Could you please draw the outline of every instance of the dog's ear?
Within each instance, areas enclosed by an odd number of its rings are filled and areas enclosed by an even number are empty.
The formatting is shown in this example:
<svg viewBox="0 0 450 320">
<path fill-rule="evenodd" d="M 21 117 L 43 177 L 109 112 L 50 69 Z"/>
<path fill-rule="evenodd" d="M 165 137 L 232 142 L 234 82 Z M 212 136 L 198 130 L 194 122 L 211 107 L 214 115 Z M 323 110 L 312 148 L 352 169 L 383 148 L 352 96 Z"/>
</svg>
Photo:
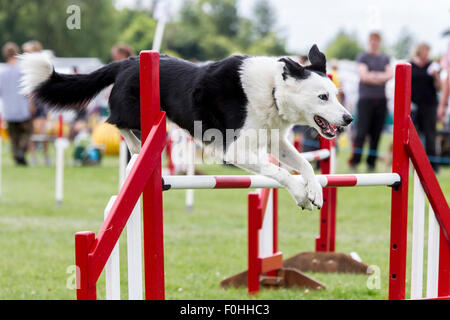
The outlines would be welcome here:
<svg viewBox="0 0 450 320">
<path fill-rule="evenodd" d="M 326 56 L 319 49 L 315 43 L 311 49 L 309 53 L 309 59 L 311 63 L 311 65 L 307 67 L 305 67 L 309 70 L 319 72 L 326 74 Z"/>
<path fill-rule="evenodd" d="M 307 72 L 303 66 L 289 58 L 282 58 L 278 61 L 284 63 L 283 75 L 283 79 L 286 80 L 289 76 L 298 79 L 306 79 L 307 77 Z"/>
</svg>

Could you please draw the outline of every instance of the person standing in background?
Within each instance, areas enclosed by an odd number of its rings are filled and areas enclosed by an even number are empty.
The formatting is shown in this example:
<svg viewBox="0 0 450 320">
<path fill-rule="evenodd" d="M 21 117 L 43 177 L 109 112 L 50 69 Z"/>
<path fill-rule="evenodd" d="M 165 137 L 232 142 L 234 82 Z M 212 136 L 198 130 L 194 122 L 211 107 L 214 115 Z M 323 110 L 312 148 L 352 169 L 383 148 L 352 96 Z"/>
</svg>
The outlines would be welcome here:
<svg viewBox="0 0 450 320">
<path fill-rule="evenodd" d="M 418 132 L 424 135 L 425 139 L 425 145 L 426 151 L 435 172 L 439 170 L 438 164 L 435 160 L 436 154 L 436 134 L 437 112 L 438 102 L 437 93 L 440 88 L 440 79 L 439 75 L 440 69 L 439 65 L 429 59 L 430 47 L 427 43 L 419 43 L 416 48 L 411 62 L 412 68 L 412 102 L 417 106 L 417 110 L 413 114 L 413 121 Z"/>
<path fill-rule="evenodd" d="M 446 79 L 442 82 L 442 93 L 438 109 L 438 117 L 439 121 L 445 124 L 446 120 L 447 109 L 449 104 L 450 99 L 450 42 L 448 48 L 448 49 L 445 55 L 442 57 L 441 62 L 441 67 L 445 70 L 447 71 L 447 75 Z"/>
<path fill-rule="evenodd" d="M 379 140 L 383 129 L 387 113 L 387 102 L 385 90 L 386 83 L 394 76 L 390 64 L 390 58 L 381 52 L 381 35 L 376 32 L 371 32 L 369 39 L 369 48 L 368 52 L 359 54 L 357 58 L 358 67 L 358 73 L 360 77 L 359 92 L 359 98 L 357 106 L 358 113 L 356 127 L 356 137 L 354 143 L 354 149 L 352 157 L 349 162 L 351 170 L 356 171 L 357 167 L 361 160 L 364 144 L 367 136 L 370 138 L 370 151 L 367 159 L 368 171 L 372 172 L 375 170 L 378 151 Z"/>
<path fill-rule="evenodd" d="M 42 149 L 43 149 L 45 165 L 50 167 L 51 163 L 51 160 L 49 156 L 48 147 L 48 141 L 45 139 L 46 135 L 47 118 L 48 110 L 47 106 L 41 102 L 35 101 L 31 103 L 32 118 L 33 128 L 33 134 L 38 136 L 43 137 L 42 141 Z M 37 53 L 42 52 L 43 48 L 42 44 L 38 41 L 33 40 L 27 42 L 23 44 L 22 48 L 24 53 Z M 38 162 L 36 152 L 37 147 L 37 143 L 31 139 L 29 148 L 31 159 L 30 163 L 33 165 L 37 165 Z"/>
<path fill-rule="evenodd" d="M 330 72 L 331 78 L 333 82 L 339 91 L 338 92 L 338 100 L 341 104 L 345 105 L 345 96 L 343 91 L 342 88 L 341 82 L 338 74 L 339 68 L 339 61 L 335 59 L 334 59 L 330 61 L 331 70 Z"/>
<path fill-rule="evenodd" d="M 17 165 L 23 166 L 27 166 L 26 156 L 33 128 L 31 119 L 30 106 L 28 99 L 24 95 L 20 93 L 20 80 L 22 76 L 17 56 L 19 53 L 19 48 L 17 44 L 10 42 L 4 45 L 2 49 L 2 53 L 7 65 L 0 75 L 0 96 L 3 101 L 3 118 L 8 122 L 8 130 L 11 140 L 13 157 Z"/>
<path fill-rule="evenodd" d="M 114 46 L 111 51 L 111 56 L 114 62 L 116 62 L 124 60 L 129 58 L 135 55 L 134 52 L 133 48 L 131 46 L 127 45 L 117 44 L 119 45 Z M 135 136 L 139 139 L 141 138 L 141 132 L 136 130 L 133 131 L 133 132 Z M 132 156 L 130 152 L 128 150 L 128 162 L 130 161 Z M 109 95 L 111 91 L 112 87 L 112 85 L 109 90 Z"/>
<path fill-rule="evenodd" d="M 127 59 L 132 56 L 134 56 L 134 51 L 132 47 L 128 45 L 117 45 L 112 48 L 111 53 L 112 58 L 114 62 L 121 61 Z"/>
</svg>

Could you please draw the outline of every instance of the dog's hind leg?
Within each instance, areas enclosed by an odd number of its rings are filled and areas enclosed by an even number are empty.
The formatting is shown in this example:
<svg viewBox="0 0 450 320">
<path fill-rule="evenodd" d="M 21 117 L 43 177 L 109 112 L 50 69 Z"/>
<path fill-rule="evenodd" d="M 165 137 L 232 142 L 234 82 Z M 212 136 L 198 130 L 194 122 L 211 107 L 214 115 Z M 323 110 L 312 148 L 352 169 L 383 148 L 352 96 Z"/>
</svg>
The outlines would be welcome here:
<svg viewBox="0 0 450 320">
<path fill-rule="evenodd" d="M 123 137 L 124 138 L 129 150 L 132 155 L 137 154 L 139 154 L 141 150 L 141 142 L 134 134 L 131 130 L 127 129 L 120 129 L 120 131 Z"/>
</svg>

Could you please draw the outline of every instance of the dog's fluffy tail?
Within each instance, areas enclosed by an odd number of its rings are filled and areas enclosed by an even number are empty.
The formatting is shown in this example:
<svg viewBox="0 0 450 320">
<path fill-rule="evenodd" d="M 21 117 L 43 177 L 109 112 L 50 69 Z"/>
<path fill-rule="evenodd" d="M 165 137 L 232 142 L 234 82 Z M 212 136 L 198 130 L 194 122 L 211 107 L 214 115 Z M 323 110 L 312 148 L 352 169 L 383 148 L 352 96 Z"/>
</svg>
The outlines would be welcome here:
<svg viewBox="0 0 450 320">
<path fill-rule="evenodd" d="M 81 109 L 103 89 L 115 82 L 115 79 L 120 70 L 121 63 L 112 63 L 92 73 L 84 75 L 69 75 L 56 73 L 52 64 L 49 58 L 42 54 L 26 54 L 21 56 L 21 66 L 23 74 L 21 81 L 22 93 L 56 108 L 64 108 Z"/>
</svg>

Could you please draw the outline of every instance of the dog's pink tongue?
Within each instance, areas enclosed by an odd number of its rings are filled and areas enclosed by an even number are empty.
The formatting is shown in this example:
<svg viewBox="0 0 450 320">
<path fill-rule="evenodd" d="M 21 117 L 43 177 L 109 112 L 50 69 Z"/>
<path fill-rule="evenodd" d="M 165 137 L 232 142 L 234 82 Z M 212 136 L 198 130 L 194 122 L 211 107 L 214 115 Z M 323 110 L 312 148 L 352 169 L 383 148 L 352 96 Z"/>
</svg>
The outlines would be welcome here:
<svg viewBox="0 0 450 320">
<path fill-rule="evenodd" d="M 337 128 L 337 127 L 331 124 L 330 123 L 324 131 L 325 134 L 331 135 L 335 135 Z"/>
<path fill-rule="evenodd" d="M 336 132 L 337 131 L 337 127 L 335 125 L 331 124 L 330 125 L 331 127 L 333 132 Z"/>
</svg>

